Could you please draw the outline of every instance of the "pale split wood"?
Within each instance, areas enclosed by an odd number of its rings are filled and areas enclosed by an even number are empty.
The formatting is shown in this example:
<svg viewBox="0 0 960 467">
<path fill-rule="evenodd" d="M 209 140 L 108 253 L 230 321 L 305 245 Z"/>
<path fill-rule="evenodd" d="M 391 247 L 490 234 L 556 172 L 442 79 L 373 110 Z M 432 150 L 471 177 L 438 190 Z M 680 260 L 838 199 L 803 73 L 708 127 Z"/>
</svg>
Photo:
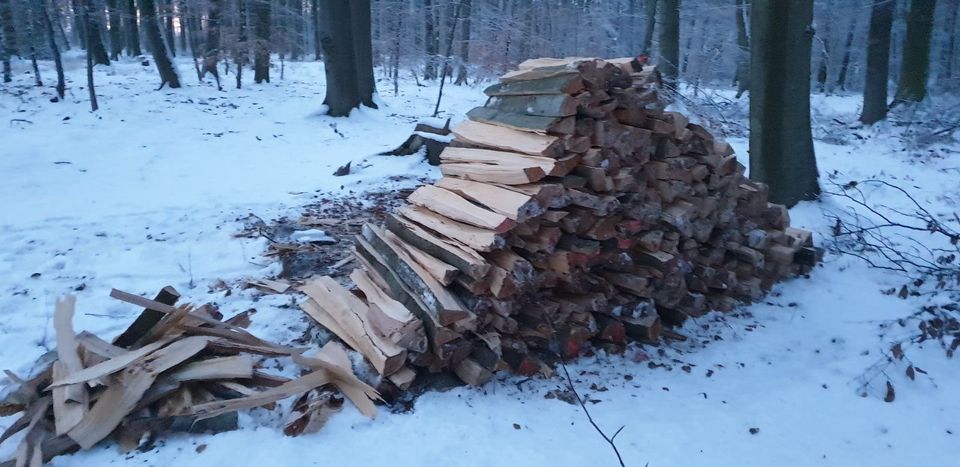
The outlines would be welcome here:
<svg viewBox="0 0 960 467">
<path fill-rule="evenodd" d="M 454 220 L 478 227 L 492 230 L 498 233 L 505 233 L 514 227 L 516 223 L 504 215 L 488 210 L 468 201 L 456 193 L 431 185 L 423 185 L 410 194 L 407 199 L 412 204 L 423 207 Z"/>
<path fill-rule="evenodd" d="M 426 270 L 439 282 L 444 285 L 450 285 L 459 274 L 459 270 L 455 267 L 410 244 L 403 239 L 387 229 L 383 234 L 402 248 L 422 267 Z"/>
<path fill-rule="evenodd" d="M 334 378 L 327 369 L 321 368 L 293 380 L 284 383 L 276 387 L 254 393 L 237 399 L 213 401 L 195 405 L 190 410 L 191 414 L 195 415 L 200 419 L 212 418 L 225 413 L 267 405 L 294 395 L 300 394 L 333 382 Z"/>
<path fill-rule="evenodd" d="M 261 279 L 250 280 L 246 281 L 248 285 L 256 288 L 264 292 L 281 294 L 284 293 L 291 288 L 290 282 L 285 280 L 274 280 L 261 278 Z"/>
<path fill-rule="evenodd" d="M 127 352 L 127 350 L 113 345 L 93 334 L 87 331 L 83 331 L 77 335 L 77 341 L 79 345 L 83 347 L 86 352 L 95 354 L 105 358 L 111 358 Z"/>
<path fill-rule="evenodd" d="M 250 354 L 241 354 L 234 356 L 220 357 L 190 362 L 171 372 L 169 376 L 174 380 L 180 382 L 220 379 L 248 379 L 253 376 L 254 360 Z"/>
<path fill-rule="evenodd" d="M 359 380 L 353 372 L 348 355 L 342 345 L 332 341 L 326 344 L 317 354 L 311 357 L 300 355 L 294 355 L 294 361 L 309 368 L 326 370 L 332 377 L 332 381 L 357 408 L 365 415 L 371 418 L 375 417 L 376 413 L 375 401 L 382 401 L 380 394 L 373 388 Z"/>
<path fill-rule="evenodd" d="M 405 305 L 389 296 L 372 278 L 369 272 L 359 268 L 353 270 L 350 277 L 366 297 L 369 307 L 368 318 L 375 329 L 381 334 L 402 347 L 419 352 L 426 350 L 426 343 L 422 321 L 413 314 Z"/>
<path fill-rule="evenodd" d="M 532 197 L 508 189 L 493 185 L 450 177 L 444 177 L 435 183 L 436 186 L 454 192 L 467 199 L 484 205 L 490 209 L 507 217 L 517 222 L 524 222 L 529 219 L 538 216 L 544 212 L 544 208 Z"/>
<path fill-rule="evenodd" d="M 442 163 L 440 167 L 441 173 L 448 176 L 456 176 L 475 181 L 498 183 L 509 185 L 517 185 L 540 181 L 547 175 L 540 167 L 519 167 L 507 165 L 497 165 L 481 163 Z"/>
<path fill-rule="evenodd" d="M 466 120 L 452 130 L 458 141 L 485 147 L 518 152 L 527 154 L 557 158 L 563 156 L 564 146 L 562 140 L 555 136 L 546 135 L 512 129 L 490 124 Z"/>
<path fill-rule="evenodd" d="M 389 230 L 409 243 L 451 265 L 456 267 L 463 273 L 476 279 L 482 278 L 489 271 L 489 266 L 484 258 L 478 253 L 469 247 L 454 239 L 444 238 L 435 235 L 406 218 L 392 214 L 388 214 L 385 220 L 385 225 Z M 382 288 L 387 288 L 384 284 Z"/>
<path fill-rule="evenodd" d="M 454 322 L 469 318 L 473 315 L 454 294 L 441 283 L 437 281 L 406 252 L 394 239 L 386 235 L 384 231 L 378 227 L 371 224 L 365 224 L 362 229 L 362 233 L 365 239 L 385 257 L 393 270 L 397 272 L 406 285 L 418 294 L 436 317 L 437 322 L 442 326 L 446 326 Z"/>
<path fill-rule="evenodd" d="M 422 226 L 440 234 L 450 239 L 454 239 L 480 252 L 490 251 L 503 247 L 506 243 L 504 237 L 492 230 L 480 228 L 457 221 L 435 213 L 428 209 L 416 206 L 406 206 L 398 210 L 398 214 Z"/>
<path fill-rule="evenodd" d="M 143 357 L 127 368 L 119 375 L 116 383 L 109 385 L 83 419 L 66 434 L 84 449 L 88 449 L 109 435 L 130 412 L 134 409 L 141 398 L 161 373 L 183 362 L 203 350 L 209 341 L 207 337 L 193 336 L 182 339 Z"/>
<path fill-rule="evenodd" d="M 165 345 L 171 342 L 171 339 L 165 339 L 134 350 L 123 353 L 98 364 L 67 375 L 62 378 L 56 379 L 48 386 L 48 389 L 68 385 L 82 383 L 107 376 L 122 370 L 135 361 L 161 348 Z"/>
<path fill-rule="evenodd" d="M 440 155 L 441 163 L 457 162 L 462 163 L 478 163 L 498 165 L 506 167 L 539 167 L 546 173 L 552 172 L 557 163 L 557 159 L 514 152 L 475 148 L 468 148 L 448 146 Z"/>
<path fill-rule="evenodd" d="M 54 322 L 56 337 L 58 359 L 53 365 L 54 378 L 72 375 L 81 372 L 84 368 L 79 352 L 79 346 L 72 324 L 76 300 L 73 295 L 67 295 L 57 300 L 55 307 Z M 53 395 L 55 424 L 56 434 L 63 434 L 78 424 L 82 420 L 88 409 L 89 394 L 83 384 L 79 383 L 57 388 Z"/>
</svg>

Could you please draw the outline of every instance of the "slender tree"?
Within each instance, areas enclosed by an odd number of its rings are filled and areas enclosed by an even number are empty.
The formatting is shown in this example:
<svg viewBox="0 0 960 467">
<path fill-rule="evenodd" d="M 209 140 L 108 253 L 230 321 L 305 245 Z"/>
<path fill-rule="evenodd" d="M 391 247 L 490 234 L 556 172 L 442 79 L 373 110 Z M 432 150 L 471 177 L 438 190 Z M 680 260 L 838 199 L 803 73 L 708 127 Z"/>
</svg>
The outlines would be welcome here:
<svg viewBox="0 0 960 467">
<path fill-rule="evenodd" d="M 170 88 L 178 88 L 181 86 L 179 76 L 170 58 L 168 47 L 164 40 L 160 25 L 158 21 L 156 5 L 153 0 L 138 0 L 141 21 L 141 25 L 144 30 L 149 47 L 161 79 L 159 89 L 168 84 Z"/>
<path fill-rule="evenodd" d="M 81 0 L 83 11 L 82 15 L 84 27 L 83 32 L 87 50 L 91 52 L 93 63 L 99 65 L 110 65 L 110 59 L 102 38 L 100 15 L 97 15 L 96 7 L 92 4 L 93 0 Z"/>
<path fill-rule="evenodd" d="M 738 87 L 736 97 L 739 98 L 749 89 L 750 59 L 750 39 L 747 30 L 745 16 L 749 6 L 748 0 L 736 0 L 735 4 L 736 6 L 735 10 L 736 16 L 735 20 L 737 27 L 737 66 L 735 74 L 735 81 Z"/>
<path fill-rule="evenodd" d="M 142 54 L 140 46 L 140 35 L 137 17 L 137 12 L 135 0 L 120 0 L 125 2 L 125 14 L 123 19 L 124 23 L 123 27 L 125 32 L 127 53 L 131 56 L 138 56 Z"/>
<path fill-rule="evenodd" d="M 43 25 L 57 73 L 57 81 L 56 90 L 58 95 L 57 102 L 63 99 L 65 94 L 65 82 L 64 71 L 60 51 L 56 41 L 52 24 L 49 14 L 46 0 L 35 0 L 37 4 L 40 15 L 41 22 Z"/>
<path fill-rule="evenodd" d="M 842 91 L 846 91 L 846 84 L 848 71 L 851 59 L 851 52 L 854 39 L 854 35 L 856 24 L 855 18 L 851 23 L 848 33 L 844 49 L 844 53 L 837 79 L 836 86 Z"/>
<path fill-rule="evenodd" d="M 664 85 L 669 88 L 674 88 L 677 86 L 679 55 L 679 8 L 680 0 L 660 0 L 662 4 L 659 9 L 661 17 L 660 26 L 660 67 L 662 71 L 663 81 Z"/>
<path fill-rule="evenodd" d="M 863 99 L 863 109 L 860 120 L 865 124 L 870 125 L 886 118 L 888 109 L 887 98 L 889 70 L 890 46 L 891 31 L 895 7 L 895 0 L 880 0 L 873 3 L 869 28 L 866 72 Z"/>
<path fill-rule="evenodd" d="M 90 26 L 96 24 L 92 17 L 95 11 L 91 0 L 82 0 L 82 12 L 83 22 L 86 26 L 86 42 L 88 45 L 86 52 L 86 70 L 88 91 L 91 108 L 94 112 L 98 110 L 98 103 L 95 90 L 93 69 L 95 60 L 94 56 L 97 52 L 95 47 L 96 41 L 95 34 L 99 34 L 98 29 Z"/>
<path fill-rule="evenodd" d="M 247 0 L 237 0 L 238 18 L 237 31 L 238 29 L 237 42 L 234 47 L 234 59 L 236 66 L 236 88 L 241 90 L 243 68 L 248 62 L 247 37 Z"/>
<path fill-rule="evenodd" d="M 13 11 L 11 7 L 10 0 L 0 0 L 0 36 L 2 36 L 2 43 L 0 43 L 0 61 L 2 61 L 3 73 L 3 82 L 7 83 L 12 81 L 12 74 L 10 57 L 17 54 L 16 31 L 14 24 Z"/>
<path fill-rule="evenodd" d="M 920 102 L 926 97 L 927 91 L 926 87 L 929 70 L 930 46 L 933 24 L 933 17 L 936 5 L 936 0 L 911 0 L 910 11 L 907 20 L 907 31 L 903 46 L 900 76 L 896 93 L 891 107 L 908 102 Z"/>
<path fill-rule="evenodd" d="M 432 0 L 424 0 L 423 13 L 424 11 L 424 42 L 426 58 L 426 64 L 424 70 L 424 80 L 432 80 L 437 78 L 437 62 L 439 51 L 439 33 L 436 26 L 436 15 L 434 5 Z"/>
<path fill-rule="evenodd" d="M 819 195 L 818 177 L 810 124 L 810 63 L 813 32 L 812 22 L 813 0 L 753 0 L 751 10 L 751 79 L 750 102 L 750 178 L 768 184 L 771 201 L 792 206 L 801 200 L 814 199 Z"/>
<path fill-rule="evenodd" d="M 254 79 L 256 83 L 269 82 L 270 78 L 269 72 L 270 68 L 270 47 L 271 25 L 271 6 L 269 0 L 254 0 L 252 4 L 254 43 Z"/>
<path fill-rule="evenodd" d="M 457 75 L 454 85 L 461 85 L 466 84 L 468 72 L 467 71 L 467 65 L 469 62 L 469 57 L 471 34 L 471 20 L 472 0 L 462 0 L 460 5 L 462 22 L 460 45 L 460 62 L 458 68 Z"/>
<path fill-rule="evenodd" d="M 315 60 L 320 61 L 322 56 L 321 35 L 319 6 L 320 0 L 311 0 L 312 21 L 314 36 L 314 52 Z"/>
</svg>

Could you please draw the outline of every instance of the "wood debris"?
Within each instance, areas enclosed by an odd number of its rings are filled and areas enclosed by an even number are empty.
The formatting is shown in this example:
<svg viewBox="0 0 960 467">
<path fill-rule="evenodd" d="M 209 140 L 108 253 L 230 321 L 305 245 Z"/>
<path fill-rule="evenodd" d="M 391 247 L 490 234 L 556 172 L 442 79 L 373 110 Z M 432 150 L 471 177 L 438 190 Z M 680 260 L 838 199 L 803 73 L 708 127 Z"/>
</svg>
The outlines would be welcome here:
<svg viewBox="0 0 960 467">
<path fill-rule="evenodd" d="M 60 454 L 90 448 L 110 437 L 127 449 L 135 449 L 146 434 L 164 430 L 221 431 L 236 428 L 236 410 L 257 407 L 270 407 L 278 400 L 293 396 L 322 395 L 299 400 L 285 430 L 291 435 L 318 429 L 343 402 L 336 395 L 342 393 L 367 416 L 374 417 L 378 392 L 354 376 L 348 356 L 339 344 L 331 342 L 312 357 L 301 356 L 302 349 L 288 348 L 259 339 L 237 325 L 249 319 L 223 321 L 211 306 L 174 306 L 180 294 L 168 286 L 154 300 L 115 290 L 110 295 L 146 308 L 127 330 L 111 343 L 88 332 L 75 333 L 72 324 L 76 301 L 71 295 L 57 301 L 54 317 L 57 347 L 52 359 L 35 377 L 25 380 L 13 377 L 22 385 L 2 402 L 8 416 L 22 411 L 21 415 L 0 437 L 0 443 L 21 430 L 26 433 L 11 462 L 15 465 L 39 465 Z M 264 357 L 286 357 L 309 372 L 293 380 L 264 373 L 257 368 Z M 398 353 L 400 368 L 406 363 L 402 348 Z"/>
</svg>

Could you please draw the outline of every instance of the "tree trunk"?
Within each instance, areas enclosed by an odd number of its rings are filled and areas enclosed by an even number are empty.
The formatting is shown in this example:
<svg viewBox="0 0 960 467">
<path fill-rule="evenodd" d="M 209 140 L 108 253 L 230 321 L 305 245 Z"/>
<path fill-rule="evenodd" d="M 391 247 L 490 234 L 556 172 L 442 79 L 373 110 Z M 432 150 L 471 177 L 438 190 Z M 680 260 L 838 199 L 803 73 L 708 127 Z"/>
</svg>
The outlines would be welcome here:
<svg viewBox="0 0 960 467">
<path fill-rule="evenodd" d="M 121 12 L 118 6 L 120 0 L 107 0 L 109 33 L 110 43 L 110 60 L 118 60 L 122 52 L 124 45 L 124 40 L 121 25 Z"/>
<path fill-rule="evenodd" d="M 35 28 L 39 25 L 39 16 L 35 7 L 29 4 L 31 0 L 19 0 L 21 7 L 25 13 L 24 21 L 26 37 L 29 38 L 26 45 L 30 57 L 33 73 L 35 77 L 35 84 L 38 88 L 43 86 L 42 80 L 38 64 L 36 47 L 37 37 Z"/>
<path fill-rule="evenodd" d="M 83 16 L 84 31 L 87 50 L 91 52 L 92 59 L 95 64 L 102 65 L 110 65 L 110 59 L 102 39 L 100 16 L 96 14 L 96 10 L 92 2 L 95 0 L 82 0 L 84 5 Z"/>
<path fill-rule="evenodd" d="M 946 25 L 947 29 L 944 40 L 945 42 L 942 52 L 943 74 L 943 80 L 949 83 L 953 76 L 954 58 L 954 52 L 955 48 L 958 13 L 960 10 L 960 2 L 953 2 L 950 6 L 951 10 L 950 15 L 950 19 Z"/>
<path fill-rule="evenodd" d="M 248 62 L 247 35 L 247 17 L 246 0 L 237 0 L 238 8 L 238 30 L 237 43 L 234 50 L 234 59 L 236 66 L 236 88 L 241 90 L 242 84 L 242 78 L 243 66 Z"/>
<path fill-rule="evenodd" d="M 173 21 L 173 9 L 170 3 L 173 0 L 160 0 L 160 15 L 163 33 L 168 51 L 171 57 L 176 57 L 175 39 Z"/>
<path fill-rule="evenodd" d="M 3 82 L 7 83 L 12 81 L 10 57 L 17 54 L 16 33 L 13 16 L 13 12 L 10 4 L 10 0 L 0 0 L 0 36 L 2 36 L 2 43 L 0 43 L 0 61 L 2 61 L 3 73 Z"/>
<path fill-rule="evenodd" d="M 372 99 L 376 92 L 373 71 L 370 0 L 350 0 L 350 18 L 352 30 L 352 43 L 355 71 L 357 82 L 357 89 L 361 104 L 373 108 L 378 108 Z"/>
<path fill-rule="evenodd" d="M 166 84 L 171 88 L 178 88 L 181 86 L 178 74 L 172 63 L 158 20 L 156 6 L 153 0 L 138 0 L 140 11 L 141 24 L 144 30 L 149 47 L 161 79 L 160 89 Z"/>
<path fill-rule="evenodd" d="M 314 30 L 314 48 L 315 60 L 320 61 L 322 56 L 321 37 L 321 24 L 319 10 L 319 4 L 320 0 L 311 0 L 312 15 L 312 19 Z"/>
<path fill-rule="evenodd" d="M 469 54 L 471 35 L 471 20 L 472 0 L 461 0 L 461 13 L 462 23 L 460 47 L 460 63 L 458 67 L 457 76 L 454 85 L 461 85 L 466 84 L 468 72 L 466 66 L 469 62 Z"/>
<path fill-rule="evenodd" d="M 126 14 L 124 18 L 124 30 L 126 34 L 126 44 L 128 56 L 138 56 L 142 54 L 140 46 L 140 33 L 137 20 L 137 13 L 135 0 L 126 0 Z"/>
<path fill-rule="evenodd" d="M 813 32 L 812 22 L 813 0 L 753 0 L 751 11 L 751 79 L 750 104 L 750 178 L 768 184 L 771 202 L 792 206 L 801 200 L 815 199 L 819 194 L 818 177 L 810 124 L 810 63 Z"/>
<path fill-rule="evenodd" d="M 825 22 L 822 31 L 817 31 L 816 35 L 820 37 L 820 61 L 817 74 L 817 90 L 821 93 L 827 93 L 828 89 L 827 84 L 829 76 L 830 44 L 832 19 Z M 831 1 L 827 1 L 824 8 L 828 12 L 832 10 L 833 6 Z"/>
<path fill-rule="evenodd" d="M 222 0 L 208 0 L 208 6 L 207 25 L 203 59 L 203 66 L 201 72 L 201 78 L 205 76 L 208 72 L 213 75 L 217 83 L 218 89 L 222 89 L 217 65 L 220 52 L 221 16 Z"/>
<path fill-rule="evenodd" d="M 662 4 L 660 10 L 661 19 L 660 24 L 660 58 L 659 63 L 662 73 L 663 84 L 668 89 L 675 89 L 677 85 L 679 57 L 679 8 L 680 0 L 661 0 Z"/>
<path fill-rule="evenodd" d="M 750 63 L 750 39 L 747 31 L 745 15 L 747 14 L 748 0 L 736 0 L 736 7 L 735 11 L 736 15 L 738 56 L 737 57 L 737 66 L 735 74 L 735 81 L 738 87 L 736 97 L 739 98 L 749 89 Z"/>
<path fill-rule="evenodd" d="M 91 108 L 94 112 L 98 110 L 98 104 L 95 91 L 93 69 L 95 60 L 94 55 L 97 53 L 95 45 L 99 40 L 98 36 L 99 32 L 96 27 L 90 27 L 95 25 L 95 20 L 93 19 L 94 9 L 92 3 L 93 0 L 83 0 L 82 12 L 83 22 L 86 26 L 86 42 L 88 45 L 86 52 L 86 70 L 88 91 Z M 102 40 L 100 43 L 102 49 Z"/>
<path fill-rule="evenodd" d="M 271 6 L 269 0 L 253 0 L 252 8 L 253 22 L 254 20 L 253 30 L 255 42 L 254 47 L 254 79 L 257 84 L 264 82 L 270 82 L 270 78 L 269 74 L 270 62 Z"/>
<path fill-rule="evenodd" d="M 58 96 L 58 102 L 64 98 L 65 92 L 65 80 L 64 73 L 60 51 L 56 43 L 53 26 L 47 8 L 46 0 L 37 0 L 39 10 L 50 48 L 52 57 L 54 61 L 58 79 L 56 89 Z"/>
<path fill-rule="evenodd" d="M 73 27 L 71 29 L 72 33 L 75 34 L 81 49 L 86 50 L 87 49 L 86 34 L 83 10 L 83 0 L 71 0 L 70 3 L 72 14 L 71 18 Z M 0 0 L 1 1 L 9 1 L 7 0 Z"/>
<path fill-rule="evenodd" d="M 935 9 L 935 0 L 912 0 L 907 21 L 907 31 L 903 47 L 900 77 L 897 90 L 891 107 L 906 102 L 921 102 L 926 96 L 926 85 L 929 69 L 930 46 L 933 23 L 933 16 Z"/>
<path fill-rule="evenodd" d="M 641 55 L 645 55 L 649 57 L 651 54 L 652 43 L 656 22 L 657 0 L 645 0 L 645 23 L 643 39 L 641 50 Z"/>
<path fill-rule="evenodd" d="M 888 109 L 887 100 L 891 31 L 895 7 L 895 0 L 882 0 L 874 3 L 872 7 L 868 39 L 868 44 L 863 101 L 863 110 L 860 120 L 865 124 L 870 125 L 886 118 Z"/>
<path fill-rule="evenodd" d="M 354 48 L 355 44 L 352 35 L 351 7 L 348 1 L 340 0 L 319 0 L 321 10 L 321 44 L 323 49 L 326 80 L 326 95 L 324 103 L 328 108 L 328 115 L 335 117 L 346 116 L 361 103 L 355 65 Z"/>
<path fill-rule="evenodd" d="M 424 40 L 426 59 L 426 65 L 424 71 L 424 79 L 429 81 L 437 78 L 437 69 L 438 47 L 439 43 L 437 31 L 436 31 L 434 6 L 432 0 L 424 0 L 424 5 L 423 9 L 424 15 Z"/>
<path fill-rule="evenodd" d="M 851 52 L 856 24 L 856 20 L 854 19 L 850 26 L 845 45 L 844 54 L 836 83 L 836 86 L 842 91 L 846 91 L 846 80 L 851 57 Z"/>
</svg>

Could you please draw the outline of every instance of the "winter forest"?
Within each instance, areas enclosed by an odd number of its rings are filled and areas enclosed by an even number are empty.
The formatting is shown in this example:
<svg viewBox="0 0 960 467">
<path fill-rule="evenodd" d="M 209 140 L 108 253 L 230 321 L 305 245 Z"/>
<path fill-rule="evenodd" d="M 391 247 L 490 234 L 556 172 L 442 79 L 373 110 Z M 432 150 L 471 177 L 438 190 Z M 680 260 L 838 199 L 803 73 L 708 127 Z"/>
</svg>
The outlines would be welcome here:
<svg viewBox="0 0 960 467">
<path fill-rule="evenodd" d="M 958 350 L 960 346 L 960 0 L 0 0 L 0 371 L 0 465 L 314 465 L 753 466 L 948 465 L 960 455 Z"/>
</svg>

